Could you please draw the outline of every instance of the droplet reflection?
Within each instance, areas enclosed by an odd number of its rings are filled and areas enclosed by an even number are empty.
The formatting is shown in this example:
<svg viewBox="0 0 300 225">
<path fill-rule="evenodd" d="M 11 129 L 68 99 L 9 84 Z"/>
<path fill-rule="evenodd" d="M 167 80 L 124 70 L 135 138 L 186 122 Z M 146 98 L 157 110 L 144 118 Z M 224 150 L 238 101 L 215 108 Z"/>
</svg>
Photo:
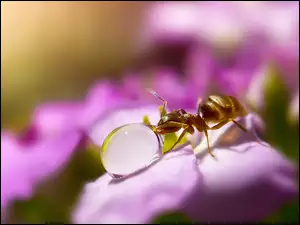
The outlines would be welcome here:
<svg viewBox="0 0 300 225">
<path fill-rule="evenodd" d="M 145 125 L 141 123 L 133 123 L 124 125 L 113 130 L 106 138 L 103 143 L 101 150 L 101 157 L 102 163 L 107 172 L 111 177 L 116 178 L 121 178 L 132 174 L 149 166 L 162 156 L 162 152 L 163 140 L 160 136 L 154 133 L 150 128 Z"/>
</svg>

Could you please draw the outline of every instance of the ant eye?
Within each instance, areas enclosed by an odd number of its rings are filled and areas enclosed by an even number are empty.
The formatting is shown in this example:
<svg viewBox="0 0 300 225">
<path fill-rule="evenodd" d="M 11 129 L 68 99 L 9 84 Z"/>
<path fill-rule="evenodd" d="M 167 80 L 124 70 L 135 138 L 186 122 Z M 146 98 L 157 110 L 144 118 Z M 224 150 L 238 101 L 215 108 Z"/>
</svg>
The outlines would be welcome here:
<svg viewBox="0 0 300 225">
<path fill-rule="evenodd" d="M 115 129 L 107 136 L 103 143 L 101 151 L 101 158 L 103 166 L 110 175 L 115 178 L 120 178 L 129 175 L 142 169 L 148 166 L 158 158 L 162 155 L 162 147 L 163 145 L 161 137 L 156 134 L 147 126 L 143 124 L 137 123 L 133 123 L 122 126 Z"/>
</svg>

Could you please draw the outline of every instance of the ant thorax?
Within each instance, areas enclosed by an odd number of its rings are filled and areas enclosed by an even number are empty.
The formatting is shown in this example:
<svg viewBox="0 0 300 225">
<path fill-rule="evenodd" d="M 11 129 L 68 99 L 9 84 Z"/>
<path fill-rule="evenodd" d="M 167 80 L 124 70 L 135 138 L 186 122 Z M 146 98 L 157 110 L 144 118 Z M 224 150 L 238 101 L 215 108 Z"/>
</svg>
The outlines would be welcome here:
<svg viewBox="0 0 300 225">
<path fill-rule="evenodd" d="M 187 114 L 182 114 L 181 117 L 185 118 L 183 119 L 188 119 L 190 116 L 190 114 L 186 113 Z"/>
</svg>

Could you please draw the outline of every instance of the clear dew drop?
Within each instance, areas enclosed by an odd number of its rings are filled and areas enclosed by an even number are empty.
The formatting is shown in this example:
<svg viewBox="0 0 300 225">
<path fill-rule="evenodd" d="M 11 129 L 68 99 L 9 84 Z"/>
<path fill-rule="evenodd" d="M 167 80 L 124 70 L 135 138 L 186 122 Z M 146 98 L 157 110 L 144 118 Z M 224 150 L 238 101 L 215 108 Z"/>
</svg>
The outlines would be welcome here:
<svg viewBox="0 0 300 225">
<path fill-rule="evenodd" d="M 150 128 L 145 125 L 141 123 L 133 123 L 131 124 L 124 125 L 113 130 L 106 138 L 103 143 L 101 150 L 101 158 L 103 165 L 106 170 L 108 174 L 114 178 L 122 178 L 126 176 L 131 175 L 142 170 L 146 168 L 159 159 L 162 155 L 162 149 L 163 143 L 162 138 L 153 132 Z"/>
</svg>

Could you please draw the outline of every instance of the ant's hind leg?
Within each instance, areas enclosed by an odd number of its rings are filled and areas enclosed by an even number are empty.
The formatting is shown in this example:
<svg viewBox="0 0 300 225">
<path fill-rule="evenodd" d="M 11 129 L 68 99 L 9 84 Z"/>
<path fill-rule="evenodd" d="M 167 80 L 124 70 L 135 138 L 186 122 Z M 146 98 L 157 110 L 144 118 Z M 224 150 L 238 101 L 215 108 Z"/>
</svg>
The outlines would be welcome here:
<svg viewBox="0 0 300 225">
<path fill-rule="evenodd" d="M 231 119 L 229 120 L 231 121 L 236 125 L 242 130 L 245 132 L 249 132 L 246 128 L 236 121 Z"/>
<path fill-rule="evenodd" d="M 250 131 L 241 125 L 241 124 L 234 120 L 230 120 L 234 123 L 241 129 L 245 132 L 247 132 L 251 133 L 254 137 L 255 138 L 257 143 L 263 146 L 269 147 L 269 146 L 261 142 L 257 135 L 255 131 L 252 130 L 252 132 L 249 132 Z"/>
<path fill-rule="evenodd" d="M 245 132 L 247 132 L 249 131 L 245 128 L 239 123 L 232 119 L 227 119 L 229 120 L 225 120 L 217 124 L 212 127 L 209 127 L 208 125 L 208 129 L 213 130 L 214 130 L 218 129 L 222 127 L 226 124 L 231 121 L 232 122 L 236 125 L 242 130 Z"/>
<path fill-rule="evenodd" d="M 216 130 L 222 127 L 229 122 L 229 120 L 225 120 L 217 124 L 212 127 L 207 126 L 208 129 L 211 130 Z"/>
</svg>

